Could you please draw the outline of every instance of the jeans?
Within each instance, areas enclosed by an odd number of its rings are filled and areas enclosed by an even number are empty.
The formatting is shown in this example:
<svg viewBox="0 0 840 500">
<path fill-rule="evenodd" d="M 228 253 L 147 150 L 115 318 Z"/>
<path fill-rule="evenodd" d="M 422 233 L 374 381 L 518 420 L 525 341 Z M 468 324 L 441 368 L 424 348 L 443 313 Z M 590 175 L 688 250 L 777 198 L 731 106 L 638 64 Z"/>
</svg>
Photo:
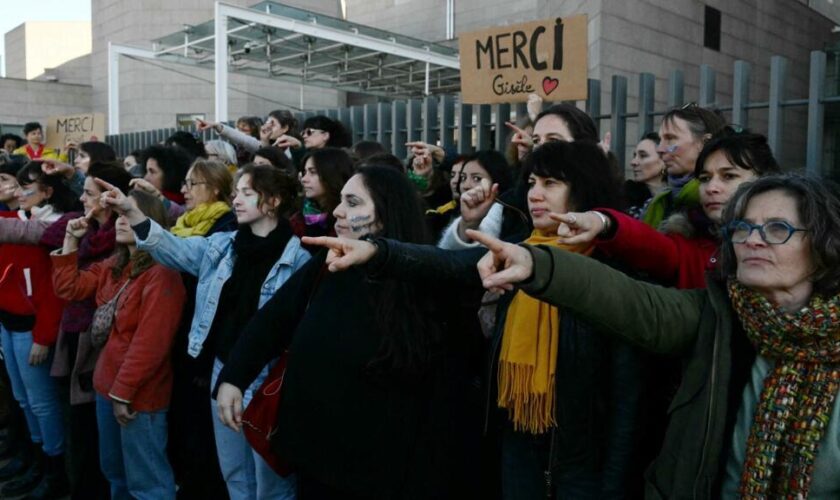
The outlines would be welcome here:
<svg viewBox="0 0 840 500">
<path fill-rule="evenodd" d="M 175 500 L 175 485 L 173 473 L 166 455 L 167 429 L 167 421 L 166 410 L 151 412 L 136 412 L 136 418 L 124 427 L 119 424 L 113 414 L 112 401 L 97 394 L 96 407 L 99 435 L 100 463 L 103 473 L 110 484 L 112 500 Z"/>
<path fill-rule="evenodd" d="M 6 367 L 11 383 L 14 397 L 23 411 L 32 441 L 41 445 L 45 454 L 49 456 L 56 456 L 64 453 L 64 430 L 62 414 L 55 382 L 49 374 L 52 356 L 40 364 L 33 366 L 29 364 L 29 356 L 33 343 L 32 332 L 11 332 L 0 324 L 0 343 L 2 343 Z"/>
<path fill-rule="evenodd" d="M 275 499 L 280 500 L 294 500 L 296 496 L 296 481 L 293 475 L 284 478 L 276 473 L 249 444 L 243 433 L 234 431 L 223 424 L 218 417 L 216 400 L 211 399 L 211 407 L 214 431 L 219 462 L 231 500 Z M 243 403 L 246 407 L 253 393 L 265 379 L 268 370 L 265 368 L 246 392 Z M 213 372 L 211 387 L 215 387 L 222 365 L 220 361 L 216 360 Z"/>
</svg>

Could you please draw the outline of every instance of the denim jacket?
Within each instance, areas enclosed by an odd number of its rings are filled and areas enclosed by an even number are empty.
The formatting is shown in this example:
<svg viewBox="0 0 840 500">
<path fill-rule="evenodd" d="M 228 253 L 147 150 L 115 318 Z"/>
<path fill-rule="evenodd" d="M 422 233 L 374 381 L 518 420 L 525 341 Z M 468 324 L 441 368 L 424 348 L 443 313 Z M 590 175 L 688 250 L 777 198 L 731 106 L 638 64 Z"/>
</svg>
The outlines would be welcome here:
<svg viewBox="0 0 840 500">
<path fill-rule="evenodd" d="M 195 237 L 183 238 L 175 236 L 150 219 L 151 227 L 145 239 L 137 235 L 137 248 L 148 252 L 155 260 L 168 267 L 197 276 L 196 306 L 189 334 L 188 354 L 194 358 L 198 356 L 208 335 L 213 322 L 223 286 L 232 274 L 235 258 L 233 254 L 233 241 L 238 231 L 216 233 L 208 237 Z M 289 240 L 280 258 L 270 270 L 261 288 L 259 304 L 260 309 L 293 273 L 299 269 L 310 257 L 309 253 L 300 247 L 300 240 L 293 235 Z"/>
</svg>

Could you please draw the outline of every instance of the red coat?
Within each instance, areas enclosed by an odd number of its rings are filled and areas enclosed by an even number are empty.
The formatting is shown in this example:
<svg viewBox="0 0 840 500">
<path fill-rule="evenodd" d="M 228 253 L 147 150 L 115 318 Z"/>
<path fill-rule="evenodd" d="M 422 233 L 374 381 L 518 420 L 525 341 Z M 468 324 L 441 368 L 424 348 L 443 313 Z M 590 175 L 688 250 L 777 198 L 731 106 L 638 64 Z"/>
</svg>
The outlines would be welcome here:
<svg viewBox="0 0 840 500">
<path fill-rule="evenodd" d="M 705 288 L 705 272 L 717 268 L 719 240 L 709 237 L 700 237 L 688 238 L 682 235 L 672 233 L 664 234 L 657 231 L 646 224 L 619 211 L 599 208 L 598 211 L 609 215 L 617 223 L 614 236 L 609 239 L 596 239 L 596 247 L 608 256 L 626 264 L 636 270 L 645 272 L 658 281 L 682 289 Z"/>
<path fill-rule="evenodd" d="M 1 244 L 0 249 L 0 311 L 22 316 L 35 316 L 35 322 L 32 334 L 34 343 L 44 346 L 54 345 L 57 336 L 65 301 L 58 298 L 54 292 L 52 281 L 52 267 L 47 249 L 38 245 Z M 13 218 L 19 217 L 17 212 L 0 212 L 0 217 Z"/>
<path fill-rule="evenodd" d="M 130 282 L 119 298 L 112 329 L 107 342 L 98 360 L 94 374 L 94 388 L 100 395 L 131 404 L 132 410 L 148 412 L 160 410 L 168 407 L 171 395 L 173 374 L 170 353 L 175 332 L 179 324 L 186 294 L 180 274 L 159 264 L 155 264 Z M 111 271 L 116 261 L 116 255 L 95 264 L 83 271 L 77 268 L 77 252 L 67 255 L 53 255 L 55 289 L 58 295 L 68 300 L 80 300 L 94 296 L 98 307 L 113 298 L 129 277 L 129 265 L 119 278 L 114 278 Z"/>
</svg>

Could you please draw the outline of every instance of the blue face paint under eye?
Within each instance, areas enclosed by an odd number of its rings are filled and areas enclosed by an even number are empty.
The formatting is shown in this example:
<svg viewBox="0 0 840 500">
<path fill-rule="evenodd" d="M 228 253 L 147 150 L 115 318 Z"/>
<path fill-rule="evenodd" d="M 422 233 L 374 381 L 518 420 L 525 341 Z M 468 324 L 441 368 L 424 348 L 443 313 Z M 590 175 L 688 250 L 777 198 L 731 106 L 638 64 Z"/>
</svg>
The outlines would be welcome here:
<svg viewBox="0 0 840 500">
<path fill-rule="evenodd" d="M 363 216 L 359 215 L 360 216 L 353 216 L 348 218 L 349 226 L 352 231 L 357 233 L 370 227 L 372 224 L 371 220 L 373 216 L 367 215 Z"/>
<path fill-rule="evenodd" d="M 679 146 L 675 144 L 673 145 L 671 145 L 664 148 L 664 152 L 667 153 L 672 154 L 678 150 Z"/>
</svg>

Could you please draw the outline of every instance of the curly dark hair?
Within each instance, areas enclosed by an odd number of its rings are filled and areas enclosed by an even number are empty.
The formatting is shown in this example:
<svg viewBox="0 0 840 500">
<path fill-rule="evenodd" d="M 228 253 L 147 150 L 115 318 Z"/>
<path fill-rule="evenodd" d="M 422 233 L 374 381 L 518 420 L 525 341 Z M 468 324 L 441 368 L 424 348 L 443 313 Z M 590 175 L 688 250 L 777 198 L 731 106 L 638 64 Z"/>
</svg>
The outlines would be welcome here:
<svg viewBox="0 0 840 500">
<path fill-rule="evenodd" d="M 179 147 L 160 145 L 152 145 L 142 151 L 141 156 L 141 163 L 145 166 L 146 162 L 151 158 L 157 162 L 164 174 L 163 190 L 175 193 L 179 192 L 181 188 L 181 184 L 184 179 L 193 159 L 189 154 Z"/>
<path fill-rule="evenodd" d="M 300 184 L 297 178 L 287 172 L 268 165 L 261 165 L 247 164 L 237 172 L 236 181 L 245 175 L 249 175 L 252 189 L 259 194 L 258 204 L 260 205 L 269 198 L 280 198 L 280 203 L 274 210 L 274 215 L 279 218 L 287 217 L 299 208 L 299 198 Z"/>
<path fill-rule="evenodd" d="M 810 245 L 811 258 L 815 267 L 811 276 L 815 293 L 828 297 L 840 294 L 840 186 L 826 179 L 796 174 L 785 174 L 762 177 L 752 182 L 741 185 L 725 209 L 723 216 L 724 227 L 734 220 L 742 219 L 750 202 L 755 196 L 772 191 L 780 191 L 793 198 L 796 202 L 799 217 L 805 229 Z M 722 249 L 721 269 L 724 278 L 734 276 L 737 269 L 737 262 L 734 252 L 734 245 L 725 237 Z"/>
</svg>

